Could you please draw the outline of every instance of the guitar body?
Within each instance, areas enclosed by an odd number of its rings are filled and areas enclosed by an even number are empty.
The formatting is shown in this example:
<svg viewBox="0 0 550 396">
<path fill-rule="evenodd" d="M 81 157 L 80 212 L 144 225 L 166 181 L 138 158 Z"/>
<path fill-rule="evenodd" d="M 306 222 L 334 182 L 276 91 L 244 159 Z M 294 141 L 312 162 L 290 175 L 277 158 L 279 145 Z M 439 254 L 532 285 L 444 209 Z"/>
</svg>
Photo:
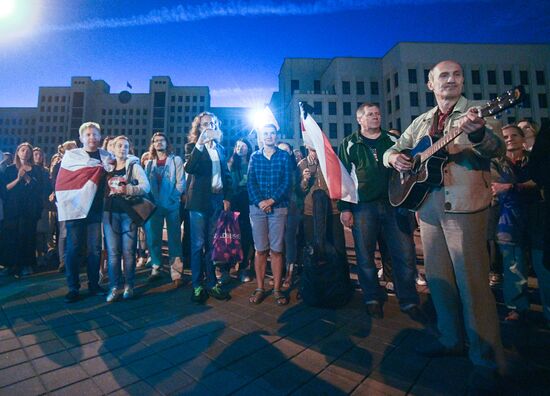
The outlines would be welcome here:
<svg viewBox="0 0 550 396">
<path fill-rule="evenodd" d="M 412 150 L 405 150 L 401 152 L 409 156 L 413 159 L 413 167 L 410 171 L 404 172 L 400 172 L 392 170 L 389 182 L 389 200 L 393 207 L 401 207 L 412 210 L 418 209 L 425 199 L 431 188 L 443 185 L 443 168 L 447 159 L 446 156 L 438 152 L 423 163 L 420 162 L 420 154 L 432 145 L 433 142 L 431 136 L 424 136 Z"/>
</svg>

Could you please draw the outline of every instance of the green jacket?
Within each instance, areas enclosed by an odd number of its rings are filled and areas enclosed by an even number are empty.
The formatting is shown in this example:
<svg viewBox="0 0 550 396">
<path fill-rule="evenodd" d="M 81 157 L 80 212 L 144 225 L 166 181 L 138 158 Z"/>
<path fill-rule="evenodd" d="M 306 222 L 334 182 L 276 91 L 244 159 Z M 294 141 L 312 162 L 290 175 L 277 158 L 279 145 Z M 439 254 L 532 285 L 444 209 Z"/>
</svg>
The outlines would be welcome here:
<svg viewBox="0 0 550 396">
<path fill-rule="evenodd" d="M 339 147 L 338 154 L 341 161 L 353 178 L 356 178 L 357 182 L 359 202 L 369 202 L 381 199 L 387 199 L 388 195 L 388 183 L 389 173 L 388 169 L 384 167 L 382 159 L 384 152 L 394 144 L 388 135 L 386 131 L 382 131 L 380 136 L 377 140 L 376 149 L 376 159 L 375 154 L 363 140 L 360 135 L 359 129 L 343 140 Z M 342 211 L 347 211 L 351 210 L 352 204 L 342 201 L 338 201 L 338 208 Z"/>
</svg>

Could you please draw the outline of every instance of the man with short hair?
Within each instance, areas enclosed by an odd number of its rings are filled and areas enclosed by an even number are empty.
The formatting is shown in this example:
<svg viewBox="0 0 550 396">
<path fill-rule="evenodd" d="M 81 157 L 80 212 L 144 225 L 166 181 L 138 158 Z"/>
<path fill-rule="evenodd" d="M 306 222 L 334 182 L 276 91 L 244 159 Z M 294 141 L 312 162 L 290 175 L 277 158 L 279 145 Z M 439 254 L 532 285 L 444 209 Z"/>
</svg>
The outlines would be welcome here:
<svg viewBox="0 0 550 396">
<path fill-rule="evenodd" d="M 270 254 L 274 285 L 273 294 L 277 305 L 287 305 L 289 301 L 288 296 L 281 291 L 282 281 L 285 226 L 288 209 L 291 180 L 291 157 L 285 152 L 276 146 L 277 138 L 277 127 L 273 124 L 267 124 L 260 127 L 258 134 L 263 143 L 263 147 L 251 155 L 249 163 L 247 186 L 250 200 L 250 218 L 255 249 L 255 265 L 257 288 L 249 298 L 250 304 L 260 304 L 267 296 L 264 284 L 268 256 Z"/>
<path fill-rule="evenodd" d="M 433 357 L 462 354 L 465 348 L 464 329 L 469 338 L 469 358 L 475 366 L 470 378 L 469 387 L 472 391 L 494 391 L 498 383 L 498 370 L 503 355 L 495 301 L 487 281 L 489 270 L 486 236 L 488 209 L 491 199 L 490 176 L 490 159 L 504 154 L 504 143 L 479 115 L 474 103 L 461 96 L 464 82 L 463 68 L 456 61 L 447 60 L 439 63 L 432 68 L 429 74 L 428 88 L 433 91 L 437 102 L 437 106 L 416 118 L 394 145 L 384 153 L 384 165 L 405 173 L 412 168 L 411 159 L 400 151 L 413 148 L 425 135 L 438 139 L 457 127 L 464 132 L 445 147 L 449 157 L 443 168 L 443 185 L 432 189 L 418 211 L 428 284 L 436 311 L 440 338 L 434 342 L 418 346 L 417 351 L 426 356 Z"/>
<path fill-rule="evenodd" d="M 357 258 L 359 282 L 363 291 L 363 298 L 366 305 L 367 314 L 374 318 L 383 318 L 382 304 L 386 297 L 379 285 L 374 257 L 378 237 L 380 232 L 388 246 L 394 268 L 394 283 L 401 310 L 417 320 L 422 320 L 422 314 L 418 307 L 419 299 L 415 286 L 416 262 L 411 223 L 401 221 L 396 209 L 391 206 L 388 199 L 388 181 L 389 171 L 382 165 L 382 155 L 393 143 L 388 133 L 381 129 L 381 115 L 378 105 L 364 102 L 355 112 L 360 129 L 344 139 L 339 148 L 339 158 L 348 171 L 354 172 L 357 178 L 359 203 L 353 204 L 340 200 L 338 206 L 341 211 L 340 219 L 343 225 L 352 229 Z"/>
<path fill-rule="evenodd" d="M 65 302 L 70 303 L 78 301 L 80 285 L 79 274 L 82 250 L 86 251 L 87 265 L 88 287 L 90 295 L 105 295 L 106 291 L 98 285 L 101 248 L 101 223 L 103 215 L 103 203 L 106 171 L 112 170 L 114 159 L 112 155 L 100 148 L 101 136 L 99 124 L 92 122 L 85 122 L 79 129 L 80 140 L 84 147 L 67 151 L 62 160 L 56 182 L 56 193 L 59 222 L 64 221 L 67 234 L 67 243 L 65 255 L 65 271 L 69 291 L 65 297 Z"/>
<path fill-rule="evenodd" d="M 168 241 L 168 248 L 171 279 L 175 288 L 181 287 L 182 283 L 183 268 L 181 238 L 181 222 L 179 214 L 179 208 L 181 196 L 184 190 L 184 179 L 183 160 L 178 156 L 173 154 L 172 149 L 165 134 L 161 132 L 155 132 L 152 137 L 149 151 L 150 157 L 145 166 L 145 171 L 151 187 L 151 192 L 157 207 L 150 218 L 145 224 L 146 236 L 150 254 L 152 270 L 148 281 L 158 280 L 161 276 L 162 258 L 162 239 L 164 224 L 166 222 Z"/>
</svg>

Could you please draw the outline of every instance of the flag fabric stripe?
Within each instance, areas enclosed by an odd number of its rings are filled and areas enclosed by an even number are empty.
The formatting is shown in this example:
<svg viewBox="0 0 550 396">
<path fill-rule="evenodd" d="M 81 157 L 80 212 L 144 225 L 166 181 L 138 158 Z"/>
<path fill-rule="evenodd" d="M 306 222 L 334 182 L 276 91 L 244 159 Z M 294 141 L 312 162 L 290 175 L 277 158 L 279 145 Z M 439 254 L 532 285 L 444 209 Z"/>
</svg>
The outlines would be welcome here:
<svg viewBox="0 0 550 396">
<path fill-rule="evenodd" d="M 66 152 L 62 160 L 56 182 L 56 196 L 59 221 L 63 221 L 86 218 L 91 207 L 100 182 L 107 165 L 108 153 L 100 151 L 101 161 L 90 157 L 84 149 L 74 149 Z"/>
<path fill-rule="evenodd" d="M 329 191 L 329 195 L 331 199 L 337 199 L 353 203 L 357 203 L 357 186 L 353 179 L 347 171 L 332 148 L 329 140 L 319 127 L 313 118 L 309 115 L 304 116 L 304 112 L 301 108 L 301 126 L 304 144 L 313 147 L 317 153 L 318 160 L 320 165 L 321 171 L 326 181 Z"/>
<path fill-rule="evenodd" d="M 82 189 L 88 180 L 92 180 L 97 185 L 101 179 L 103 167 L 95 167 L 86 167 L 73 171 L 60 167 L 55 187 L 57 191 L 72 190 Z"/>
</svg>

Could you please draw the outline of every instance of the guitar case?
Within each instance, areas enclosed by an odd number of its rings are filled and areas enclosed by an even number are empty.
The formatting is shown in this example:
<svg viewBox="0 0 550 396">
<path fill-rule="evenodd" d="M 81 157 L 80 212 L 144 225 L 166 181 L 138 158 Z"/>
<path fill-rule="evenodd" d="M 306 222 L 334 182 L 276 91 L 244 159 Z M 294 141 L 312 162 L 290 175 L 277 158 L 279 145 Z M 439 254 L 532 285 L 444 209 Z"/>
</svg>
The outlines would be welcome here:
<svg viewBox="0 0 550 396">
<path fill-rule="evenodd" d="M 346 305 L 354 293 L 350 278 L 349 266 L 345 257 L 337 252 L 333 245 L 327 238 L 327 219 L 330 203 L 327 194 L 321 190 L 316 190 L 313 194 L 313 210 L 314 240 L 307 242 L 303 252 L 303 270 L 300 280 L 300 296 L 307 305 L 324 308 L 337 308 Z"/>
</svg>

